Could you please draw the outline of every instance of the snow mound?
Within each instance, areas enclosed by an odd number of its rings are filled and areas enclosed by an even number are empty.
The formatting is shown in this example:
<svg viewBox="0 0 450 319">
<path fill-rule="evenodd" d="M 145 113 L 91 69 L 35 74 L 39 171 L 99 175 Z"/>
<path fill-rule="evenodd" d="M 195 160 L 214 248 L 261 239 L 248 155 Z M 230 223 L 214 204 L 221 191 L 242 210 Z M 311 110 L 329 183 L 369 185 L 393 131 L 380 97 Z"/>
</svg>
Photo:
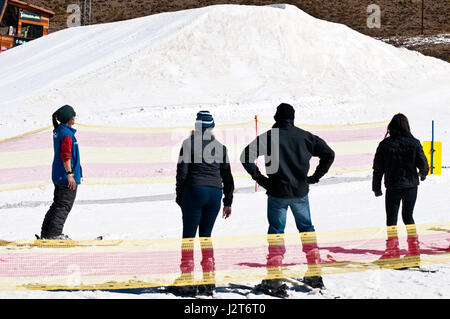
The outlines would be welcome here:
<svg viewBox="0 0 450 319">
<path fill-rule="evenodd" d="M 319 20 L 290 5 L 255 6 L 217 5 L 196 9 L 154 15 L 120 22 L 67 29 L 36 40 L 1 54 L 0 67 L 3 76 L 0 80 L 0 106 L 12 105 L 27 114 L 35 112 L 34 106 L 50 114 L 62 104 L 73 104 L 80 110 L 108 111 L 112 109 L 141 106 L 190 105 L 210 103 L 247 103 L 270 100 L 275 97 L 293 100 L 300 98 L 326 98 L 341 101 L 384 94 L 397 90 L 417 86 L 426 81 L 449 78 L 450 64 L 412 51 L 396 48 L 352 30 L 344 25 Z"/>
</svg>

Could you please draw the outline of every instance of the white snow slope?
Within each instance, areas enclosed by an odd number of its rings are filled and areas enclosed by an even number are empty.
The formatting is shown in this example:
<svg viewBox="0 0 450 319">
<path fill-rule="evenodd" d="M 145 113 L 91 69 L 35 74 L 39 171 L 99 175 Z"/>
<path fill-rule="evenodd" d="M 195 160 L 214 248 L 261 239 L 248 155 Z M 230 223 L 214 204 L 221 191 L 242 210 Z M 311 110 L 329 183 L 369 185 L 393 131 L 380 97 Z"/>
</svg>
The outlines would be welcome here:
<svg viewBox="0 0 450 319">
<path fill-rule="evenodd" d="M 261 6 L 220 5 L 191 10 L 161 14 L 115 23 L 66 29 L 0 54 L 0 140 L 51 124 L 51 114 L 62 104 L 72 104 L 76 109 L 78 122 L 86 124 L 138 126 L 166 126 L 193 123 L 196 111 L 208 107 L 218 123 L 250 121 L 256 113 L 265 122 L 270 122 L 278 102 L 290 102 L 297 109 L 297 122 L 319 124 L 353 123 L 389 120 L 395 113 L 404 112 L 409 118 L 414 135 L 421 140 L 430 140 L 431 119 L 436 119 L 436 139 L 444 143 L 443 165 L 449 165 L 449 137 L 450 64 L 406 49 L 399 49 L 358 33 L 342 25 L 315 19 L 292 5 Z M 89 239 L 101 232 L 108 238 L 177 238 L 182 230 L 179 208 L 171 201 L 75 205 L 64 230 L 74 238 Z M 311 188 L 312 214 L 316 229 L 324 230 L 384 226 L 384 202 L 371 193 L 371 172 L 354 174 L 327 176 L 324 182 Z M 450 298 L 448 281 L 450 265 L 438 265 L 439 272 L 431 274 L 393 271 L 376 271 L 328 276 L 324 279 L 330 295 L 345 298 Z M 0 193 L 0 239 L 28 238 L 38 231 L 52 194 L 52 188 Z M 263 234 L 267 231 L 265 194 L 261 193 L 237 193 L 231 220 L 217 220 L 214 235 Z M 432 176 L 421 185 L 415 216 L 417 223 L 449 221 L 448 206 L 449 173 L 445 169 L 442 176 Z M 174 185 L 80 186 L 77 200 L 115 199 L 173 193 Z M 172 295 L 144 293 L 140 295 L 99 292 L 0 292 L 0 298 L 173 298 Z M 320 295 L 308 295 L 298 292 L 291 298 L 328 298 Z M 217 294 L 216 298 L 243 298 L 239 294 Z M 287 232 L 296 232 L 292 218 L 288 219 Z M 238 180 L 238 187 L 254 185 L 250 180 Z M 162 221 L 160 211 L 166 212 Z"/>
<path fill-rule="evenodd" d="M 80 122 L 97 124 L 101 121 L 111 124 L 157 125 L 168 121 L 178 124 L 180 120 L 185 121 L 199 105 L 217 106 L 226 120 L 233 122 L 243 119 L 250 120 L 246 111 L 272 114 L 274 105 L 281 101 L 288 101 L 300 108 L 303 122 L 339 121 L 343 123 L 384 119 L 400 108 L 392 106 L 400 99 L 404 104 L 402 110 L 419 107 L 423 110 L 421 120 L 440 116 L 439 112 L 450 99 L 448 87 L 450 78 L 450 64 L 409 50 L 396 48 L 352 30 L 345 26 L 316 19 L 293 6 L 285 5 L 256 7 L 252 6 L 220 5 L 191 10 L 161 14 L 114 23 L 66 29 L 3 53 L 0 58 L 1 77 L 0 82 L 0 107 L 16 110 L 17 117 L 0 119 L 0 136 L 7 136 L 20 121 L 22 131 L 47 125 L 55 107 L 69 103 L 77 108 Z M 416 98 L 417 94 L 435 98 L 426 104 Z"/>
</svg>

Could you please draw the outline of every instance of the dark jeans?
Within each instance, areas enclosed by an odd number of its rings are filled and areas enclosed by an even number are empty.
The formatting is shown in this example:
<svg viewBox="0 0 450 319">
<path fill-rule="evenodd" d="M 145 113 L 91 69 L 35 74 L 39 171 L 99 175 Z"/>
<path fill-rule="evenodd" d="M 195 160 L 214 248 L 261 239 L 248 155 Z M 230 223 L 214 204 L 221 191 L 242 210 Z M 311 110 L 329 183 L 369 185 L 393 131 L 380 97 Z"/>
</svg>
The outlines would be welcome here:
<svg viewBox="0 0 450 319">
<path fill-rule="evenodd" d="M 194 271 L 194 244 L 192 239 L 196 237 L 197 228 L 199 231 L 199 236 L 203 238 L 200 243 L 201 245 L 202 258 L 201 265 L 204 273 L 211 272 L 215 270 L 214 252 L 211 239 L 210 239 L 213 227 L 221 207 L 221 201 L 223 193 L 221 188 L 202 186 L 195 186 L 184 189 L 182 203 L 183 227 L 183 237 L 182 254 L 180 268 L 183 274 Z"/>
<path fill-rule="evenodd" d="M 54 196 L 53 203 L 47 213 L 44 219 L 41 230 L 41 238 L 49 238 L 61 235 L 63 231 L 64 224 L 73 206 L 76 197 L 77 189 L 73 190 L 69 189 L 68 185 L 55 185 Z"/>
<path fill-rule="evenodd" d="M 405 225 L 415 224 L 413 217 L 413 212 L 415 205 L 417 197 L 417 193 L 418 189 L 416 186 L 412 188 L 402 189 L 386 189 L 386 196 L 385 201 L 387 220 L 387 226 L 393 226 L 397 225 L 398 215 L 400 206 L 400 202 L 402 205 L 402 218 Z"/>
<path fill-rule="evenodd" d="M 183 238 L 194 238 L 198 228 L 200 237 L 210 237 L 217 217 L 221 207 L 221 201 L 223 193 L 221 188 L 203 186 L 194 186 L 185 188 L 183 195 L 182 204 L 183 228 Z"/>
</svg>

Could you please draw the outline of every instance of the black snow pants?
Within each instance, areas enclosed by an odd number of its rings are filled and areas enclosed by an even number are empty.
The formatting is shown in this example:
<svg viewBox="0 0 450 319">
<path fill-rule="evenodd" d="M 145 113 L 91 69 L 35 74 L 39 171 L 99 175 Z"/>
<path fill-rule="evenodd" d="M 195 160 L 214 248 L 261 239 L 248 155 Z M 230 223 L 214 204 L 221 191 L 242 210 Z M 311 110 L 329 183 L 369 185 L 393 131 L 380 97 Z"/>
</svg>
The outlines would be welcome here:
<svg viewBox="0 0 450 319">
<path fill-rule="evenodd" d="M 68 185 L 55 185 L 53 204 L 52 204 L 45 217 L 42 225 L 41 234 L 41 238 L 49 238 L 61 235 L 63 231 L 64 224 L 73 206 L 76 197 L 77 189 L 73 190 L 69 189 Z"/>
<path fill-rule="evenodd" d="M 387 226 L 396 226 L 397 222 L 400 205 L 401 202 L 402 206 L 402 218 L 405 225 L 415 224 L 413 217 L 413 213 L 417 197 L 417 193 L 418 189 L 417 187 L 401 189 L 386 189 L 386 203 L 385 201 L 386 208 Z"/>
</svg>

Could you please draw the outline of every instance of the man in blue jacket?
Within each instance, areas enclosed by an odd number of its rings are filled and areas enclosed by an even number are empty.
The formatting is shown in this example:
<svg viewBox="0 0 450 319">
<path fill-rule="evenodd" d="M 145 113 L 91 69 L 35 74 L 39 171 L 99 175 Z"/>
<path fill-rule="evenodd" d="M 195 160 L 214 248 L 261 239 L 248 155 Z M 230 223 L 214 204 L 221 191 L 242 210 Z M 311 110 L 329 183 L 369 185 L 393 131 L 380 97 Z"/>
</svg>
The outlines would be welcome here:
<svg viewBox="0 0 450 319">
<path fill-rule="evenodd" d="M 53 134 L 54 154 L 52 169 L 52 180 L 55 186 L 53 203 L 50 208 L 45 217 L 42 225 L 41 234 L 41 239 L 71 239 L 62 233 L 65 222 L 73 206 L 76 197 L 77 187 L 81 182 L 82 174 L 78 143 L 75 137 L 76 130 L 72 127 L 75 123 L 75 118 L 76 114 L 73 108 L 69 105 L 65 105 L 56 111 L 52 117 L 54 128 Z"/>
</svg>

